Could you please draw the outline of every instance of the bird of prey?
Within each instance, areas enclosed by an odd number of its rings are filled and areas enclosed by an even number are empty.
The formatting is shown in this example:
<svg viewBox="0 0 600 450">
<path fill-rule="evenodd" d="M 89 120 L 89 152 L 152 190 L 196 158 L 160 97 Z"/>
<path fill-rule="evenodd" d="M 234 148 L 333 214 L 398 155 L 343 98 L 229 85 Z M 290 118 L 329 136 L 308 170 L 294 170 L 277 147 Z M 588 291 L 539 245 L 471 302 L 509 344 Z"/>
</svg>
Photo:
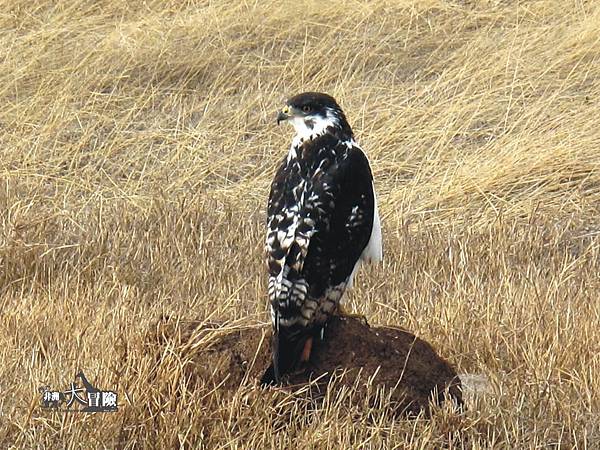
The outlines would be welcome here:
<svg viewBox="0 0 600 450">
<path fill-rule="evenodd" d="M 381 229 L 371 171 L 368 159 L 354 139 L 352 130 L 342 110 L 333 97 L 323 93 L 307 92 L 290 98 L 277 116 L 277 123 L 288 122 L 294 127 L 296 134 L 287 155 L 281 163 L 272 182 L 268 206 L 266 249 L 269 276 L 268 289 L 273 329 L 272 364 L 263 378 L 263 383 L 281 383 L 281 377 L 309 359 L 314 337 L 323 335 L 323 329 L 329 317 L 339 312 L 340 301 L 346 289 L 352 285 L 353 278 L 362 261 L 380 261 L 382 257 Z"/>
</svg>

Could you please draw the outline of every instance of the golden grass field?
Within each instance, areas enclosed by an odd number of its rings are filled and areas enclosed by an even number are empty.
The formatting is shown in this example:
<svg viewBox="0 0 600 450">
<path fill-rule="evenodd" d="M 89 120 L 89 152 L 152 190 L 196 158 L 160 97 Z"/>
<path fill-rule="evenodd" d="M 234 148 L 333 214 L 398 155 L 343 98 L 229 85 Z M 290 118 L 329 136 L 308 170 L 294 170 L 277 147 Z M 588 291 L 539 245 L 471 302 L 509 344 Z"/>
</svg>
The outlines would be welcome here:
<svg viewBox="0 0 600 450">
<path fill-rule="evenodd" d="M 600 3 L 584 0 L 279 2 L 70 0 L 61 2 L 4 1 L 0 11 L 0 448 L 425 448 L 600 448 Z M 382 407 L 368 409 L 349 405 L 342 392 L 314 408 L 279 390 L 261 390 L 251 379 L 229 395 L 207 388 L 211 384 L 185 376 L 190 362 L 181 344 L 149 345 L 147 337 L 159 319 L 227 321 L 229 328 L 268 322 L 263 241 L 269 182 L 292 137 L 292 128 L 276 127 L 274 116 L 286 97 L 307 90 L 327 91 L 338 99 L 372 163 L 383 222 L 385 264 L 362 270 L 347 302 L 349 309 L 366 315 L 371 323 L 403 326 L 429 342 L 460 372 L 489 378 L 486 392 L 468 394 L 467 412 L 439 409 L 431 418 L 399 419 Z M 55 413 L 40 410 L 40 385 L 65 389 L 80 368 L 96 386 L 119 391 L 119 412 L 102 414 Z"/>
</svg>

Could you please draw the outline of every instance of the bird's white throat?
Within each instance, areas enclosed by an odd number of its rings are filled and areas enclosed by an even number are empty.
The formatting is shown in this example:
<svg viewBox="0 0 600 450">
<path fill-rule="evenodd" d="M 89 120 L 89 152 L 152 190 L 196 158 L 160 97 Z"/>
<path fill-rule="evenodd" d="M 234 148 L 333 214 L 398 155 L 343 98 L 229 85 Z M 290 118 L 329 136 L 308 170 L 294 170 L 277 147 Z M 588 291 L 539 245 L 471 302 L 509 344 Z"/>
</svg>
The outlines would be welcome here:
<svg viewBox="0 0 600 450">
<path fill-rule="evenodd" d="M 324 134 L 329 127 L 340 127 L 339 120 L 331 110 L 328 110 L 325 117 L 314 115 L 316 116 L 308 116 L 304 118 L 298 117 L 294 117 L 289 120 L 297 133 L 292 142 L 292 149 L 296 148 L 301 142 L 313 139 Z"/>
</svg>

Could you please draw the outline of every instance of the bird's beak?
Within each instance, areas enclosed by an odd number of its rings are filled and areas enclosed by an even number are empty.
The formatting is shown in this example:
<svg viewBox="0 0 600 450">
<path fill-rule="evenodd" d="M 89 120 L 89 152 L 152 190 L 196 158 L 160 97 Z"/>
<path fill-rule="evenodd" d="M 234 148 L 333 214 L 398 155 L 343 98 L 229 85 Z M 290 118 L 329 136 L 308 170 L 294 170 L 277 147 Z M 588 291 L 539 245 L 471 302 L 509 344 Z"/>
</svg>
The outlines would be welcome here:
<svg viewBox="0 0 600 450">
<path fill-rule="evenodd" d="M 278 126 L 282 121 L 285 121 L 289 119 L 290 117 L 290 110 L 288 106 L 285 106 L 282 110 L 278 112 L 277 118 L 277 122 Z"/>
</svg>

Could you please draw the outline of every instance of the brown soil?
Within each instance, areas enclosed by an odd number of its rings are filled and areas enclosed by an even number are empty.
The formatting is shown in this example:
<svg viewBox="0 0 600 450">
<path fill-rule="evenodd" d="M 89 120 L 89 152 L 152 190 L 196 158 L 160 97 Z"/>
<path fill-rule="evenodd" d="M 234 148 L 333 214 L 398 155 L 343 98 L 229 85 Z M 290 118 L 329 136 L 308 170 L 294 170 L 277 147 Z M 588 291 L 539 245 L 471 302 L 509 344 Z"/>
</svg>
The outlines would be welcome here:
<svg viewBox="0 0 600 450">
<path fill-rule="evenodd" d="M 292 390 L 310 385 L 310 389 L 300 389 L 315 399 L 322 397 L 328 389 L 354 386 L 356 399 L 369 397 L 375 394 L 376 388 L 383 387 L 390 396 L 390 403 L 398 412 L 415 413 L 429 410 L 430 402 L 439 404 L 449 396 L 456 405 L 462 405 L 462 399 L 460 381 L 455 371 L 445 360 L 438 356 L 430 345 L 407 331 L 391 327 L 371 327 L 361 320 L 349 317 L 334 317 L 327 326 L 324 340 L 315 342 L 309 366 L 287 376 L 286 389 Z M 190 382 L 195 382 L 212 389 L 219 389 L 223 395 L 232 392 L 245 383 L 258 383 L 270 364 L 270 326 L 230 326 L 222 324 L 190 323 L 175 323 L 169 319 L 158 327 L 161 344 L 178 349 L 179 359 L 187 361 L 185 377 Z"/>
</svg>

